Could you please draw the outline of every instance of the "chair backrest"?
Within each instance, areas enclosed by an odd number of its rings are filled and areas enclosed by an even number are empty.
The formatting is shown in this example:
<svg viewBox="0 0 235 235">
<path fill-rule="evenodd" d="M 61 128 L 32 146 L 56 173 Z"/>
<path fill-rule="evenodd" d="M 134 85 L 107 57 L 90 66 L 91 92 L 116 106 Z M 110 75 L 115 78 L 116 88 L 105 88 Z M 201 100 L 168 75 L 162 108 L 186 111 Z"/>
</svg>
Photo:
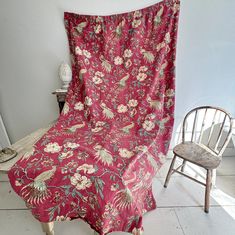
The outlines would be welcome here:
<svg viewBox="0 0 235 235">
<path fill-rule="evenodd" d="M 182 142 L 188 141 L 197 143 L 205 146 L 216 154 L 221 156 L 225 149 L 228 144 L 232 134 L 233 122 L 231 115 L 221 108 L 209 106 L 201 106 L 194 109 L 187 113 L 183 121 L 182 132 Z"/>
</svg>

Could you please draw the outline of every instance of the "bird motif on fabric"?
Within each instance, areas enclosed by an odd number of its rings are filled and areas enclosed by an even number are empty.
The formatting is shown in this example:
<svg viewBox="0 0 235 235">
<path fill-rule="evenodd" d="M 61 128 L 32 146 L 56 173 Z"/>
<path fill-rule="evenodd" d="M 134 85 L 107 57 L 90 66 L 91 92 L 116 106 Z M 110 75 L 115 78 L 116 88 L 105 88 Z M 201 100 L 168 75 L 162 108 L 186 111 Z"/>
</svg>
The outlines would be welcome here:
<svg viewBox="0 0 235 235">
<path fill-rule="evenodd" d="M 76 30 L 80 35 L 82 33 L 84 28 L 87 26 L 87 22 L 83 22 L 79 23 L 75 28 Z"/>
<path fill-rule="evenodd" d="M 103 110 L 102 112 L 105 118 L 111 119 L 114 118 L 114 114 L 111 110 L 111 109 L 107 107 L 105 103 L 101 103 L 100 106 Z"/>
<path fill-rule="evenodd" d="M 25 186 L 21 189 L 22 196 L 28 203 L 33 204 L 39 204 L 43 203 L 46 199 L 48 199 L 51 194 L 47 187 L 46 182 L 47 181 L 53 177 L 56 171 L 56 166 L 53 166 L 52 169 L 45 171 L 41 173 L 37 176 L 34 178 L 33 182 Z"/>
<path fill-rule="evenodd" d="M 119 129 L 122 131 L 127 134 L 131 133 L 130 132 L 130 128 L 131 129 L 135 126 L 134 122 L 130 122 L 132 123 L 128 125 L 123 127 L 124 128 Z"/>
<path fill-rule="evenodd" d="M 148 51 L 144 50 L 146 49 L 141 49 L 141 53 L 142 53 L 144 58 L 146 61 L 147 62 L 152 63 L 154 60 L 154 56 L 152 52 Z"/>
<path fill-rule="evenodd" d="M 104 56 L 100 56 L 100 59 L 102 63 L 101 62 L 102 67 L 105 71 L 110 73 L 112 69 L 112 67 L 109 61 L 104 58 Z"/>
<path fill-rule="evenodd" d="M 164 75 L 164 71 L 166 68 L 168 64 L 168 63 L 166 60 L 161 66 L 159 72 L 160 77 L 163 77 Z"/>
<path fill-rule="evenodd" d="M 162 108 L 162 103 L 160 101 L 156 100 L 152 100 L 152 99 L 149 95 L 146 100 L 147 100 L 147 101 L 150 105 L 150 107 L 156 109 L 161 110 Z"/>
<path fill-rule="evenodd" d="M 132 193 L 131 192 L 129 188 L 128 188 L 121 190 L 117 192 L 114 198 L 114 204 L 116 208 L 117 206 L 117 208 L 122 210 L 123 209 L 130 208 L 133 202 L 134 202 Z"/>
<path fill-rule="evenodd" d="M 168 115 L 167 113 L 167 117 L 166 117 L 161 120 L 157 120 L 157 123 L 159 127 L 159 130 L 164 131 L 165 129 L 165 125 L 170 119 L 169 113 Z"/>
<path fill-rule="evenodd" d="M 154 19 L 154 23 L 156 27 L 157 26 L 161 23 L 161 19 L 163 12 L 163 6 L 161 6 L 161 8 L 158 12 Z"/>
<path fill-rule="evenodd" d="M 121 21 L 116 28 L 115 33 L 117 37 L 121 37 L 123 29 L 123 27 L 125 24 L 125 19 Z"/>
<path fill-rule="evenodd" d="M 120 87 L 124 88 L 126 85 L 126 81 L 129 79 L 130 75 L 128 74 L 122 78 L 118 83 Z"/>
<path fill-rule="evenodd" d="M 27 150 L 28 151 L 24 153 L 22 158 L 19 160 L 22 161 L 28 159 L 34 154 L 35 150 L 34 146 L 31 146 L 33 147 L 29 147 L 31 148 Z"/>
<path fill-rule="evenodd" d="M 72 133 L 76 132 L 76 130 L 84 127 L 85 126 L 85 122 L 80 123 L 82 124 L 78 124 L 74 125 L 66 130 L 69 132 L 73 132 Z"/>
<path fill-rule="evenodd" d="M 113 163 L 113 157 L 110 152 L 110 151 L 105 148 L 102 146 L 98 144 L 94 147 L 94 149 L 96 152 L 95 157 L 96 155 L 96 160 L 97 158 L 99 162 L 100 161 L 106 165 L 106 164 L 108 165 L 112 165 Z"/>
</svg>

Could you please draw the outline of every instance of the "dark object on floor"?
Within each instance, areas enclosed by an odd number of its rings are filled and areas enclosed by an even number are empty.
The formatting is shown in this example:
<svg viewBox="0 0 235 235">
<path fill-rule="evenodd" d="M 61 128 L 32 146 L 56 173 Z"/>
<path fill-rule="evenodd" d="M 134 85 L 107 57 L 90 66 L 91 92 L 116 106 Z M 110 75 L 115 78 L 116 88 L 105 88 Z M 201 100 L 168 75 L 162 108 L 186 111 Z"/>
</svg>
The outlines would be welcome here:
<svg viewBox="0 0 235 235">
<path fill-rule="evenodd" d="M 18 153 L 14 150 L 7 147 L 3 149 L 0 151 L 0 163 L 6 162 L 10 160 L 16 156 L 17 154 Z"/>
</svg>

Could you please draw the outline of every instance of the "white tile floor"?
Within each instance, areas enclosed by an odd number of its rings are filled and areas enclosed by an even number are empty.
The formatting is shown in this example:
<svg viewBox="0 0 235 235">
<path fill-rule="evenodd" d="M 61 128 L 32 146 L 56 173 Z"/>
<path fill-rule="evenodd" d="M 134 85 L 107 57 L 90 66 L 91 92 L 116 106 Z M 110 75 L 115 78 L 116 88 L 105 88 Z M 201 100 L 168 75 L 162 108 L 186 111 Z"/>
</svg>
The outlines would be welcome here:
<svg viewBox="0 0 235 235">
<path fill-rule="evenodd" d="M 167 189 L 163 188 L 164 181 L 170 162 L 171 161 L 167 161 L 155 178 L 153 185 L 154 194 L 157 201 L 158 208 L 144 216 L 144 221 L 145 235 L 235 235 L 235 157 L 224 157 L 221 165 L 217 172 L 216 188 L 213 189 L 211 195 L 211 206 L 209 214 L 204 213 L 203 209 L 204 199 L 204 188 L 200 185 L 193 182 L 179 175 L 173 175 Z M 40 225 L 31 215 L 25 206 L 22 200 L 17 197 L 10 187 L 7 176 L 0 173 L 0 235 L 43 235 Z M 55 235 L 93 235 L 93 232 L 86 223 L 76 220 L 69 222 L 59 222 L 55 224 Z M 189 166 L 185 170 L 199 178 L 203 176 L 204 172 Z M 111 233 L 115 235 L 127 234 L 125 233 Z"/>
</svg>

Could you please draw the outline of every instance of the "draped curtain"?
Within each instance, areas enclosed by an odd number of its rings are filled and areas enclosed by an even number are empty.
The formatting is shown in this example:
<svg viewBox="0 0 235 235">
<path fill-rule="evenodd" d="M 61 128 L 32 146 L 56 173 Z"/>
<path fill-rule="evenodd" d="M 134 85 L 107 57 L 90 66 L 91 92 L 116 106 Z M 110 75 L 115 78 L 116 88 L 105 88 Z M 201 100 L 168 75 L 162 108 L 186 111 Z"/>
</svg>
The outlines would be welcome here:
<svg viewBox="0 0 235 235">
<path fill-rule="evenodd" d="M 142 217 L 144 213 L 157 207 L 152 194 L 152 179 L 162 164 L 168 149 L 172 131 L 174 116 L 175 67 L 177 26 L 179 9 L 179 0 L 165 0 L 147 8 L 128 13 L 106 16 L 95 16 L 81 15 L 66 12 L 64 16 L 66 29 L 68 35 L 73 77 L 62 113 L 57 122 L 12 168 L 8 174 L 13 188 L 25 201 L 35 217 L 42 222 L 46 222 L 81 218 L 90 224 L 99 234 L 103 235 L 113 231 L 123 231 L 136 233 L 142 229 Z"/>
</svg>

